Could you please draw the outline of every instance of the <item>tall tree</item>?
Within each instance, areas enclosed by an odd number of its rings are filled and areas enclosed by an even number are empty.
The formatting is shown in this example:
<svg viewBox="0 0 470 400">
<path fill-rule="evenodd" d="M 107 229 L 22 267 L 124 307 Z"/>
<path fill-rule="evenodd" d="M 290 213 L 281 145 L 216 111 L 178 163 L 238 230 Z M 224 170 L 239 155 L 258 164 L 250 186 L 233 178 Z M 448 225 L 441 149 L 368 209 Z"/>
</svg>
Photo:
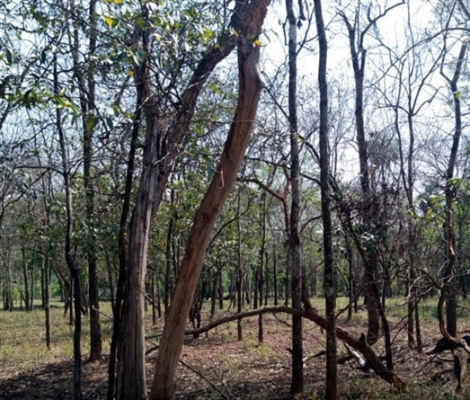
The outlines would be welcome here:
<svg viewBox="0 0 470 400">
<path fill-rule="evenodd" d="M 315 0 L 314 4 L 319 46 L 319 63 L 318 76 L 320 95 L 320 114 L 319 137 L 320 159 L 321 205 L 322 214 L 323 232 L 324 276 L 324 291 L 326 311 L 326 319 L 327 325 L 326 329 L 327 341 L 326 352 L 327 350 L 326 365 L 326 389 L 325 398 L 329 400 L 334 400 L 338 398 L 337 387 L 337 357 L 335 312 L 336 308 L 336 293 L 335 274 L 333 260 L 332 231 L 332 225 L 330 203 L 330 172 L 328 110 L 327 56 L 328 52 L 328 46 L 325 27 L 323 17 L 321 0 Z"/>
<path fill-rule="evenodd" d="M 461 93 L 458 87 L 458 82 L 460 77 L 468 46 L 468 39 L 464 39 L 458 56 L 454 73 L 450 79 L 441 68 L 441 73 L 448 82 L 453 98 L 455 123 L 451 149 L 445 177 L 446 181 L 445 186 L 445 206 L 446 218 L 445 222 L 446 258 L 446 262 L 444 270 L 444 280 L 445 284 L 444 289 L 446 304 L 446 322 L 447 330 L 450 335 L 455 337 L 457 334 L 457 303 L 458 281 L 455 277 L 456 273 L 455 267 L 456 257 L 454 220 L 453 213 L 456 191 L 454 179 L 454 173 L 456 165 L 459 146 L 462 134 L 462 118 L 461 103 L 460 99 Z"/>
<path fill-rule="evenodd" d="M 208 77 L 218 63 L 226 57 L 236 45 L 228 27 L 224 27 L 216 43 L 209 47 L 197 64 L 185 90 L 180 97 L 176 113 L 173 119 L 167 120 L 162 107 L 171 100 L 166 98 L 171 92 L 154 91 L 150 73 L 152 48 L 155 37 L 152 33 L 154 16 L 149 7 L 145 7 L 139 19 L 140 23 L 135 28 L 133 45 L 137 54 L 147 55 L 141 58 L 135 57 L 137 62 L 134 66 L 134 76 L 137 92 L 138 103 L 142 104 L 142 110 L 146 130 L 143 154 L 143 166 L 131 221 L 129 251 L 127 259 L 128 264 L 123 303 L 122 352 L 118 360 L 117 399 L 142 399 L 146 397 L 145 365 L 144 301 L 148 246 L 153 218 L 159 206 L 176 157 L 182 149 L 181 145 L 188 132 L 188 127 L 194 114 L 198 97 Z M 232 19 L 236 20 L 246 5 L 241 2 L 237 2 Z M 161 88 L 156 81 L 155 86 Z"/>
<path fill-rule="evenodd" d="M 102 346 L 99 307 L 99 287 L 97 266 L 96 243 L 94 213 L 94 192 L 92 170 L 93 140 L 95 127 L 98 121 L 95 108 L 96 104 L 95 63 L 93 58 L 97 49 L 97 27 L 96 0 L 89 0 L 88 23 L 89 41 L 87 51 L 89 55 L 88 64 L 83 67 L 80 62 L 80 53 L 81 39 L 79 30 L 81 23 L 78 18 L 73 21 L 73 38 L 72 53 L 74 68 L 74 73 L 78 83 L 80 110 L 81 108 L 83 137 L 82 141 L 83 153 L 83 179 L 86 201 L 86 228 L 85 248 L 88 266 L 88 298 L 90 305 L 90 350 L 89 361 L 96 361 L 101 358 Z M 70 8 L 75 9 L 73 1 Z"/>
<path fill-rule="evenodd" d="M 65 134 L 62 123 L 62 114 L 61 109 L 57 104 L 56 109 L 56 126 L 59 138 L 60 150 L 62 165 L 62 172 L 64 184 L 65 196 L 66 224 L 64 251 L 66 262 L 71 274 L 73 285 L 74 308 L 75 318 L 73 346 L 74 360 L 73 389 L 74 387 L 74 400 L 82 400 L 81 381 L 81 329 L 82 293 L 79 268 L 76 264 L 72 252 L 73 217 L 71 171 L 70 164 L 68 159 Z M 53 66 L 54 94 L 58 99 L 61 95 L 61 90 L 59 82 L 59 75 L 57 63 L 57 55 L 54 54 Z"/>
<path fill-rule="evenodd" d="M 288 99 L 289 111 L 288 115 L 289 125 L 291 166 L 290 171 L 291 191 L 292 189 L 291 200 L 289 243 L 290 259 L 292 269 L 291 291 L 292 301 L 292 306 L 298 309 L 302 309 L 302 280 L 301 247 L 299 232 L 300 212 L 300 160 L 299 139 L 297 117 L 297 29 L 298 21 L 294 13 L 293 0 L 286 0 L 286 5 L 287 17 L 289 25 L 288 34 L 288 60 L 289 70 Z M 299 316 L 292 316 L 292 369 L 291 394 L 297 394 L 303 392 L 303 352 L 302 329 L 302 318 Z"/>
<path fill-rule="evenodd" d="M 372 3 L 366 6 L 360 3 L 354 14 L 353 24 L 343 11 L 339 12 L 347 28 L 351 61 L 354 75 L 355 91 L 355 107 L 356 139 L 359 156 L 360 181 L 364 205 L 362 218 L 365 232 L 373 232 L 375 216 L 371 211 L 374 196 L 371 190 L 370 174 L 368 162 L 367 140 L 364 119 L 364 83 L 367 51 L 365 45 L 365 38 L 369 31 L 376 25 L 378 21 L 394 8 L 405 3 L 402 1 L 382 10 L 379 6 L 379 12 L 376 17 L 371 16 Z M 378 341 L 380 328 L 379 311 L 381 306 L 379 289 L 377 284 L 379 259 L 377 251 L 374 250 L 372 241 L 365 241 L 366 250 L 361 252 L 364 266 L 364 289 L 368 318 L 367 340 L 370 345 Z M 363 11 L 363 7 L 367 7 L 367 23 L 361 30 L 360 19 Z"/>
<path fill-rule="evenodd" d="M 156 371 L 150 397 L 152 399 L 173 399 L 175 390 L 174 378 L 182 347 L 185 328 L 191 303 L 201 271 L 203 259 L 213 227 L 234 184 L 246 150 L 256 115 L 259 100 L 263 84 L 260 74 L 259 63 L 259 37 L 270 0 L 253 0 L 248 5 L 245 13 L 239 15 L 239 20 L 234 27 L 237 32 L 237 46 L 239 77 L 239 86 L 238 103 L 219 164 L 207 191 L 195 215 L 175 289 L 163 332 L 156 363 Z"/>
</svg>

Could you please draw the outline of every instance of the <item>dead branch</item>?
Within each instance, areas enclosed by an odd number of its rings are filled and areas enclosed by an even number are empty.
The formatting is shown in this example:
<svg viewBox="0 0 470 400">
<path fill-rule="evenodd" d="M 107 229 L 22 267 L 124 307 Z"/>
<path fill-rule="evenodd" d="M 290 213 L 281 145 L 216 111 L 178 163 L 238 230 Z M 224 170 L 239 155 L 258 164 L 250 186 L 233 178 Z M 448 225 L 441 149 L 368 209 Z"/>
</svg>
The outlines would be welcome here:
<svg viewBox="0 0 470 400">
<path fill-rule="evenodd" d="M 347 351 L 353 359 L 355 359 L 358 364 L 363 372 L 367 372 L 369 370 L 369 366 L 366 361 L 358 352 L 354 350 L 348 345 L 344 342 L 343 343 Z"/>
<path fill-rule="evenodd" d="M 386 381 L 394 385 L 394 387 L 401 391 L 406 390 L 406 383 L 394 372 L 389 369 L 384 365 L 382 363 L 374 351 L 367 343 L 364 334 L 362 334 L 359 340 L 350 335 L 349 333 L 341 328 L 337 327 L 336 330 L 336 334 L 337 338 L 348 344 L 351 347 L 361 353 L 374 372 Z M 326 329 L 326 319 L 322 317 L 316 312 L 312 306 L 309 298 L 305 292 L 302 297 L 305 310 L 304 313 L 305 317 L 316 323 L 318 325 Z"/>
<path fill-rule="evenodd" d="M 208 383 L 212 387 L 218 392 L 219 392 L 222 397 L 226 399 L 234 399 L 234 398 L 231 394 L 227 395 L 220 389 L 208 378 L 202 373 L 180 359 L 179 362 L 184 366 L 200 377 Z"/>
<path fill-rule="evenodd" d="M 214 321 L 200 328 L 192 330 L 185 331 L 185 335 L 190 335 L 201 334 L 210 331 L 216 327 L 232 321 L 267 313 L 286 313 L 292 315 L 299 315 L 310 320 L 322 328 L 326 330 L 326 321 L 324 317 L 320 316 L 316 310 L 311 305 L 310 300 L 307 296 L 303 296 L 303 301 L 305 310 L 300 310 L 282 306 L 265 307 L 254 310 L 245 311 L 241 313 L 233 314 Z M 373 349 L 366 343 L 365 336 L 361 335 L 360 339 L 356 339 L 346 331 L 341 328 L 337 327 L 336 332 L 337 337 L 362 355 L 368 364 L 374 371 L 379 376 L 386 381 L 394 385 L 394 387 L 401 391 L 406 390 L 406 383 L 395 373 L 382 364 L 379 357 L 375 353 Z M 146 339 L 160 337 L 161 333 L 153 336 L 148 336 Z"/>
</svg>

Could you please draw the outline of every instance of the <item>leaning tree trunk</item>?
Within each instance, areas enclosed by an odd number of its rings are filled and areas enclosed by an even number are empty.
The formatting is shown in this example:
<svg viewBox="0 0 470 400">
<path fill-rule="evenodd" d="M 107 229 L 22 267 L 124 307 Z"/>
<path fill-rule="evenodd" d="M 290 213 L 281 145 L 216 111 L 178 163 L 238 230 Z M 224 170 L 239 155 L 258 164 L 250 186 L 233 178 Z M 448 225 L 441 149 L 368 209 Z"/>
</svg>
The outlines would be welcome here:
<svg viewBox="0 0 470 400">
<path fill-rule="evenodd" d="M 142 111 L 145 116 L 147 129 L 143 154 L 144 167 L 141 176 L 132 220 L 129 249 L 129 254 L 126 258 L 127 270 L 120 267 L 120 279 L 118 285 L 115 313 L 116 317 L 120 315 L 117 311 L 119 307 L 119 293 L 126 277 L 126 284 L 122 309 L 122 330 L 116 322 L 113 327 L 120 332 L 112 337 L 121 337 L 122 349 L 118 362 L 117 395 L 118 400 L 146 399 L 145 366 L 144 353 L 145 349 L 143 319 L 144 310 L 145 280 L 148 244 L 153 218 L 160 204 L 174 161 L 182 148 L 181 144 L 188 133 L 188 128 L 194 114 L 198 97 L 207 79 L 218 63 L 224 59 L 235 46 L 235 40 L 227 29 L 220 36 L 217 45 L 212 47 L 199 62 L 181 98 L 179 111 L 173 121 L 165 121 L 170 125 L 165 135 L 162 127 L 161 112 L 155 99 L 160 97 L 152 92 L 148 65 L 150 57 L 145 58 L 143 63 L 135 66 L 134 78 L 136 83 L 139 104 L 144 104 Z M 135 44 L 142 47 L 141 51 L 150 52 L 150 29 L 140 32 L 141 39 Z M 108 399 L 112 398 L 112 388 L 111 384 L 114 380 L 114 368 L 109 367 L 109 380 Z M 236 20 L 238 15 L 245 7 L 244 3 L 238 2 L 235 7 L 232 20 Z"/>
<path fill-rule="evenodd" d="M 259 36 L 270 0 L 254 0 L 249 5 L 246 13 L 241 21 L 238 42 L 239 88 L 238 105 L 217 170 L 195 216 L 173 296 L 163 332 L 156 363 L 156 371 L 151 392 L 151 399 L 173 399 L 175 390 L 175 373 L 182 347 L 186 324 L 192 300 L 201 271 L 203 258 L 216 220 L 221 212 L 224 204 L 232 189 L 249 141 L 263 84 L 259 72 L 259 56 L 260 50 L 255 41 Z"/>
</svg>

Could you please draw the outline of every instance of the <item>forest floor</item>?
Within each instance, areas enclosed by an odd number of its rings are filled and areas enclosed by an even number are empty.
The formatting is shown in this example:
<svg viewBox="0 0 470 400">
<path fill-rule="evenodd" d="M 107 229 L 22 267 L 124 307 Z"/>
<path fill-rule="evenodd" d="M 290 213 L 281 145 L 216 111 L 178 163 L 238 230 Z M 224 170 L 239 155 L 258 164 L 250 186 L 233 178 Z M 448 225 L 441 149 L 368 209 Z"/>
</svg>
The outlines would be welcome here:
<svg viewBox="0 0 470 400">
<path fill-rule="evenodd" d="M 237 340 L 237 321 L 220 326 L 196 339 L 188 338 L 183 350 L 177 374 L 177 399 L 288 399 L 290 384 L 290 316 L 268 314 L 263 317 L 264 327 L 264 342 L 258 344 L 258 317 L 251 317 L 242 321 L 243 340 Z M 52 346 L 50 350 L 44 349 L 44 313 L 40 308 L 28 314 L 19 310 L 11 312 L 0 311 L 0 400 L 21 399 L 73 399 L 72 329 L 63 313 L 62 305 L 55 303 L 52 314 Z M 406 338 L 405 304 L 403 299 L 394 299 L 387 313 L 392 329 L 395 371 L 407 382 L 407 393 L 399 393 L 391 386 L 376 376 L 373 372 L 365 373 L 358 369 L 355 361 L 351 360 L 338 365 L 340 399 L 433 399 L 470 398 L 470 389 L 455 395 L 456 381 L 453 375 L 452 353 L 446 352 L 436 357 L 408 349 Z M 298 399 L 321 399 L 324 393 L 325 371 L 325 357 L 318 354 L 325 349 L 325 335 L 314 323 L 304 320 L 304 355 L 305 391 Z M 104 304 L 102 322 L 105 355 L 100 363 L 86 363 L 88 329 L 86 317 L 83 321 L 83 361 L 82 386 L 84 399 L 105 399 L 107 390 L 107 374 L 110 332 L 109 305 Z M 440 336 L 437 324 L 435 301 L 429 300 L 421 306 L 421 319 L 425 352 L 433 348 Z M 338 325 L 358 336 L 365 331 L 365 311 L 360 311 L 347 323 L 344 315 L 338 316 Z M 149 341 L 147 363 L 148 382 L 150 388 L 156 354 L 155 343 Z M 468 332 L 470 321 L 468 310 L 462 308 L 459 328 L 461 333 Z M 162 319 L 154 326 L 149 312 L 148 335 L 153 335 L 161 331 Z M 383 356 L 383 339 L 373 347 L 379 355 Z M 342 343 L 338 342 L 339 357 L 348 354 Z M 217 313 L 216 319 L 234 312 L 230 310 Z M 316 305 L 321 309 L 321 300 L 315 300 Z"/>
</svg>

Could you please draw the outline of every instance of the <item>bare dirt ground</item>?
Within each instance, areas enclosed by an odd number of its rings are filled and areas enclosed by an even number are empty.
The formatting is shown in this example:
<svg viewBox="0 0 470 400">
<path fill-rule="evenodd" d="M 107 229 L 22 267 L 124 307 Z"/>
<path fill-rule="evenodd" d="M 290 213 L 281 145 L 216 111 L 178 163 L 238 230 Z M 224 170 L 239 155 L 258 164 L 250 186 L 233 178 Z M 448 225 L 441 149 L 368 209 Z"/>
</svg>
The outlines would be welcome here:
<svg viewBox="0 0 470 400">
<path fill-rule="evenodd" d="M 236 322 L 221 326 L 196 339 L 188 338 L 183 350 L 177 378 L 177 399 L 288 399 L 290 384 L 290 319 L 286 316 L 264 315 L 264 341 L 260 345 L 257 338 L 258 320 L 254 317 L 243 321 L 243 340 L 237 340 Z M 396 318 L 392 322 L 395 371 L 408 383 L 408 393 L 400 393 L 376 376 L 373 372 L 365 373 L 359 370 L 354 359 L 339 365 L 339 391 L 341 399 L 454 399 L 456 383 L 452 371 L 452 355 L 449 351 L 436 358 L 407 348 L 405 324 Z M 26 366 L 6 361 L 0 364 L 0 399 L 73 399 L 72 380 L 73 364 L 71 357 L 65 357 L 52 363 L 35 362 Z M 304 326 L 304 349 L 305 393 L 298 399 L 321 399 L 324 391 L 325 373 L 325 357 L 316 355 L 325 348 L 325 337 L 318 327 L 306 320 Z M 82 386 L 84 399 L 105 399 L 107 390 L 107 373 L 108 359 L 106 354 L 101 363 L 83 364 Z M 440 337 L 435 320 L 423 321 L 423 337 L 426 351 L 432 348 Z M 148 345 L 147 370 L 150 388 L 156 351 L 151 351 L 155 344 L 149 341 Z M 359 334 L 366 330 L 361 323 L 343 323 L 340 318 L 339 324 L 353 333 Z M 338 342 L 339 356 L 348 354 L 342 343 Z M 374 348 L 382 356 L 382 340 Z M 457 397 L 470 398 L 465 390 Z M 160 325 L 149 334 L 159 331 Z"/>
</svg>

